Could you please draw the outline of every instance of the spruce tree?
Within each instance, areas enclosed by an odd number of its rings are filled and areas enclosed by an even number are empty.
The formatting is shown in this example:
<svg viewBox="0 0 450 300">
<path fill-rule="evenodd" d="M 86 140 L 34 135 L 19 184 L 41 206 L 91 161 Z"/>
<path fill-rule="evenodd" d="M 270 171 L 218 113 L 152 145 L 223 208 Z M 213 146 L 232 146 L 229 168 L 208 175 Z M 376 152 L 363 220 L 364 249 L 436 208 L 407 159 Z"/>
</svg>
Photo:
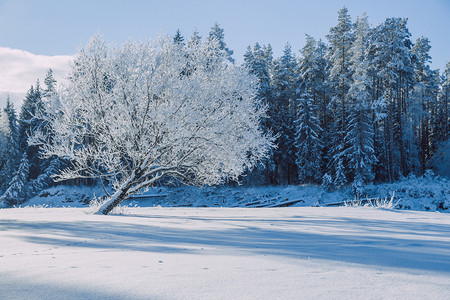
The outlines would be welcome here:
<svg viewBox="0 0 450 300">
<path fill-rule="evenodd" d="M 194 29 L 194 30 L 190 39 L 188 42 L 188 47 L 194 47 L 194 46 L 199 44 L 200 43 L 202 38 L 201 37 L 197 29 Z"/>
<path fill-rule="evenodd" d="M 43 92 L 40 86 L 39 80 L 37 80 L 35 88 L 33 85 L 27 93 L 21 108 L 19 123 L 19 131 L 20 147 L 21 151 L 26 151 L 30 166 L 30 170 L 29 174 L 31 179 L 35 179 L 41 172 L 41 162 L 39 156 L 39 148 L 36 146 L 28 146 L 28 137 L 30 136 L 38 129 L 42 126 L 42 121 L 36 118 L 37 113 L 43 110 L 43 99 L 42 94 Z M 51 83 L 52 79 L 48 79 L 47 82 Z M 51 84 L 50 89 L 53 88 Z"/>
<path fill-rule="evenodd" d="M 183 46 L 185 45 L 184 41 L 184 37 L 181 34 L 180 30 L 178 28 L 174 37 L 173 40 L 173 41 L 175 44 L 179 44 L 179 45 Z"/>
<path fill-rule="evenodd" d="M 271 49 L 270 45 L 261 47 L 257 42 L 252 49 L 249 45 L 244 56 L 244 65 L 249 71 L 251 73 L 255 75 L 259 83 L 257 96 L 261 101 L 263 103 L 269 107 L 273 106 L 273 89 L 271 79 L 271 70 L 273 62 L 272 60 L 271 53 L 266 49 Z M 271 155 L 264 161 L 264 170 L 258 168 L 250 173 L 246 179 L 247 181 L 254 180 L 262 181 L 266 184 L 274 184 L 273 174 L 274 168 L 273 156 Z M 273 131 L 272 117 L 262 121 L 262 125 L 264 132 L 268 133 Z M 264 180 L 254 178 L 256 177 L 260 177 L 264 174 Z M 270 108 L 267 114 L 271 114 Z"/>
<path fill-rule="evenodd" d="M 298 117 L 295 123 L 296 127 L 296 137 L 297 157 L 296 161 L 298 170 L 298 178 L 301 183 L 320 183 L 322 177 L 321 168 L 321 151 L 320 138 L 322 131 L 319 120 L 316 115 L 316 107 L 311 95 L 308 92 L 306 87 L 305 91 L 297 101 L 298 105 Z"/>
<path fill-rule="evenodd" d="M 374 143 L 373 139 L 374 135 L 373 129 L 372 118 L 370 84 L 370 78 L 367 72 L 368 66 L 368 61 L 366 57 L 367 46 L 369 27 L 367 17 L 364 15 L 357 19 L 355 30 L 355 40 L 350 51 L 351 55 L 350 59 L 351 63 L 350 69 L 352 72 L 352 82 L 348 93 L 350 106 L 347 124 L 347 132 L 345 137 L 346 147 L 346 155 L 353 178 L 353 185 L 359 197 L 363 184 L 372 181 L 374 177 L 372 167 L 376 159 L 374 155 Z"/>
<path fill-rule="evenodd" d="M 330 29 L 330 33 L 327 35 L 330 45 L 329 59 L 330 63 L 330 73 L 329 77 L 330 83 L 334 90 L 336 101 L 340 101 L 340 118 L 336 121 L 339 122 L 341 135 L 342 136 L 346 129 L 346 125 L 347 103 L 346 104 L 348 90 L 351 82 L 350 59 L 351 56 L 350 51 L 354 38 L 353 25 L 347 8 L 344 6 L 338 13 L 338 24 Z"/>
<path fill-rule="evenodd" d="M 295 111 L 296 107 L 295 101 L 296 97 L 296 88 L 295 84 L 297 76 L 295 72 L 297 65 L 296 59 L 292 52 L 291 46 L 286 43 L 282 56 L 274 62 L 273 80 L 274 96 L 273 104 L 270 108 L 273 120 L 273 127 L 274 133 L 278 135 L 277 144 L 278 148 L 274 149 L 274 162 L 279 184 L 291 184 L 297 179 L 297 175 L 295 159 L 296 148 L 295 147 L 295 132 L 294 121 L 296 113 Z"/>
<path fill-rule="evenodd" d="M 44 98 L 48 98 L 52 96 L 52 94 L 56 92 L 56 81 L 54 78 L 53 74 L 53 70 L 50 68 L 47 72 L 46 76 L 44 80 L 44 83 L 46 87 L 43 92 L 42 95 Z"/>
<path fill-rule="evenodd" d="M 18 168 L 13 177 L 9 183 L 8 187 L 4 194 L 0 198 L 0 202 L 9 206 L 14 205 L 18 205 L 26 199 L 27 193 L 27 182 L 29 170 L 29 165 L 26 153 L 25 151 L 18 167 Z"/>
<path fill-rule="evenodd" d="M 19 163 L 20 159 L 19 152 L 18 125 L 16 113 L 13 105 L 8 96 L 6 106 L 0 116 L 0 142 L 2 143 L 2 147 L 0 150 L 0 191 L 4 191 L 6 190 L 15 170 Z"/>
<path fill-rule="evenodd" d="M 215 23 L 213 27 L 211 27 L 211 29 L 209 33 L 208 40 L 215 40 L 217 41 L 219 46 L 219 50 L 225 52 L 228 60 L 232 63 L 234 63 L 234 59 L 232 57 L 234 51 L 229 49 L 226 44 L 224 39 L 225 37 L 224 33 L 224 29 L 220 27 L 218 23 Z"/>
<path fill-rule="evenodd" d="M 332 96 L 331 98 L 333 111 L 330 113 L 333 117 L 332 124 L 329 128 L 330 143 L 329 148 L 330 148 L 328 168 L 331 173 L 335 175 L 334 181 L 339 185 L 343 185 L 347 180 L 347 172 L 345 154 L 346 147 L 345 144 L 345 137 L 347 128 L 348 106 L 348 92 L 351 82 L 350 58 L 351 56 L 350 51 L 354 38 L 353 26 L 350 16 L 346 7 L 343 7 L 338 13 L 338 24 L 330 29 L 330 33 L 327 35 L 330 45 L 328 54 L 329 66 L 329 73 L 328 82 Z"/>
<path fill-rule="evenodd" d="M 380 179 L 392 182 L 402 175 L 402 156 L 404 152 L 402 139 L 403 135 L 403 125 L 401 115 L 401 111 L 406 109 L 404 104 L 405 100 L 401 96 L 403 86 L 406 79 L 405 76 L 409 72 L 408 68 L 411 64 L 411 55 L 410 51 L 411 43 L 409 39 L 410 35 L 407 25 L 407 19 L 397 18 L 387 18 L 385 22 L 375 27 L 371 34 L 371 47 L 370 51 L 373 58 L 370 62 L 375 69 L 378 83 L 377 88 L 378 97 L 375 102 L 378 107 L 383 108 L 380 113 L 385 115 L 378 124 L 381 135 L 376 134 L 380 142 L 379 144 L 383 151 L 378 151 L 378 155 L 379 167 Z"/>
<path fill-rule="evenodd" d="M 434 134 L 436 132 L 435 121 L 436 116 L 434 107 L 437 101 L 438 89 L 438 79 L 437 72 L 430 69 L 431 57 L 429 54 L 431 47 L 429 40 L 423 37 L 419 37 L 412 48 L 412 52 L 414 56 L 414 63 L 415 67 L 414 74 L 414 80 L 415 100 L 422 111 L 419 118 L 419 141 L 421 173 L 423 174 L 427 168 L 427 164 L 438 141 Z"/>
</svg>

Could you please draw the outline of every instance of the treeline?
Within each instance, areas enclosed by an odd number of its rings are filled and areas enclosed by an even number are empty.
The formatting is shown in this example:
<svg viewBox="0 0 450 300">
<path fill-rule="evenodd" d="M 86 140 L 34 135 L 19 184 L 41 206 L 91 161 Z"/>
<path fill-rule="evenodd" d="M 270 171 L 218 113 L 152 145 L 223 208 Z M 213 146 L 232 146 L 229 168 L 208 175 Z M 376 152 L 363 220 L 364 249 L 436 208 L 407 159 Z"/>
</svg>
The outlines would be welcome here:
<svg viewBox="0 0 450 300">
<path fill-rule="evenodd" d="M 410 174 L 421 175 L 430 168 L 439 173 L 449 172 L 445 164 L 449 157 L 448 143 L 449 125 L 448 102 L 450 82 L 450 62 L 442 74 L 430 67 L 430 41 L 423 37 L 411 42 L 406 18 L 391 18 L 371 29 L 364 14 L 353 23 L 346 7 L 338 12 L 338 24 L 331 28 L 325 42 L 306 35 L 306 42 L 298 57 L 294 54 L 289 43 L 285 46 L 282 57 L 274 58 L 271 46 L 256 44 L 248 49 L 244 56 L 244 65 L 259 83 L 258 95 L 267 106 L 267 118 L 261 126 L 268 132 L 275 134 L 277 147 L 273 149 L 271 157 L 260 167 L 247 173 L 241 180 L 245 185 L 266 184 L 275 185 L 305 183 L 322 184 L 327 188 L 353 185 L 356 194 L 362 194 L 364 184 L 371 182 L 392 182 Z M 34 115 L 56 92 L 56 83 L 50 69 L 41 88 L 39 81 L 29 90 L 18 115 L 9 100 L 0 115 L 0 203 L 15 204 L 53 184 L 51 176 L 66 163 L 56 158 L 40 160 L 38 147 L 27 145 L 27 137 L 37 128 L 46 127 Z M 223 30 L 216 23 L 211 29 L 207 38 L 218 40 L 221 51 L 225 51 L 230 64 L 234 64 L 233 51 L 227 48 Z M 196 30 L 187 42 L 178 30 L 172 41 L 181 45 L 196 43 L 202 39 Z M 71 184 L 89 184 L 94 182 L 82 180 Z"/>
<path fill-rule="evenodd" d="M 35 146 L 29 146 L 27 142 L 28 138 L 36 128 L 46 126 L 40 120 L 36 118 L 36 112 L 42 109 L 45 104 L 56 92 L 56 81 L 53 77 L 53 73 L 50 68 L 44 81 L 45 87 L 41 87 L 39 80 L 28 90 L 18 115 L 9 97 L 6 102 L 6 106 L 0 114 L 0 203 L 12 205 L 19 204 L 25 199 L 54 184 L 53 180 L 51 176 L 57 172 L 61 166 L 59 158 L 45 159 L 40 159 L 39 152 L 39 148 Z"/>
<path fill-rule="evenodd" d="M 326 43 L 306 35 L 306 42 L 298 58 L 287 43 L 281 58 L 273 59 L 271 45 L 249 47 L 245 55 L 245 64 L 257 77 L 260 84 L 259 95 L 267 104 L 269 117 L 264 125 L 266 129 L 278 134 L 277 147 L 264 171 L 260 170 L 260 178 L 265 184 L 322 183 L 327 187 L 353 185 L 357 194 L 366 182 L 392 182 L 410 174 L 420 175 L 430 168 L 435 168 L 437 172 L 448 172 L 432 160 L 439 157 L 441 162 L 448 156 L 448 138 L 449 126 L 448 101 L 450 82 L 450 62 L 442 74 L 430 68 L 430 41 L 422 36 L 412 43 L 407 26 L 407 19 L 389 18 L 376 27 L 371 28 L 365 15 L 360 17 L 353 23 L 346 7 L 338 11 L 338 24 L 330 29 Z"/>
</svg>

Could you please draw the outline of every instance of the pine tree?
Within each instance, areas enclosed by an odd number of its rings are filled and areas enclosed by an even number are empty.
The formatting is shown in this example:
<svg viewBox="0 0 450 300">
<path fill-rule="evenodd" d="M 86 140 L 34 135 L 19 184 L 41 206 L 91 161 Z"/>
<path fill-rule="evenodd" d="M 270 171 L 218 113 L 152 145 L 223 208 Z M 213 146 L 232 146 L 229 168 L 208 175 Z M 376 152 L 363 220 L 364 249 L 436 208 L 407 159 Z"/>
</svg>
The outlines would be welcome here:
<svg viewBox="0 0 450 300">
<path fill-rule="evenodd" d="M 325 173 L 322 179 L 322 187 L 326 192 L 330 192 L 333 188 L 334 185 L 333 182 L 332 176 L 327 173 Z"/>
<path fill-rule="evenodd" d="M 43 111 L 44 103 L 43 105 L 42 95 L 43 93 L 38 79 L 35 87 L 31 86 L 30 90 L 28 91 L 22 106 L 19 121 L 19 142 L 21 151 L 26 151 L 30 166 L 30 170 L 29 174 L 31 179 L 35 179 L 42 171 L 40 167 L 41 162 L 39 156 L 39 148 L 36 146 L 28 146 L 28 137 L 30 136 L 38 129 L 42 126 L 42 121 L 36 118 L 36 114 L 41 111 Z M 47 77 L 48 81 L 51 85 L 46 88 L 50 90 L 53 88 L 53 83 L 51 79 Z"/>
<path fill-rule="evenodd" d="M 57 174 L 58 170 L 63 163 L 61 161 L 58 157 L 53 157 L 45 159 L 40 158 L 38 162 L 39 167 L 39 171 L 38 175 L 36 179 L 32 179 L 30 183 L 30 192 L 35 194 L 48 187 L 52 186 L 54 182 L 51 176 Z M 57 82 L 53 77 L 53 73 L 50 68 L 44 81 L 45 85 L 44 91 L 42 95 L 42 100 L 46 107 L 52 107 L 56 110 L 59 105 L 59 96 L 56 90 L 56 86 Z M 45 111 L 38 112 L 39 126 L 43 132 L 47 132 L 49 129 L 48 123 L 41 119 L 45 116 Z M 52 135 L 51 132 L 47 134 Z"/>
<path fill-rule="evenodd" d="M 391 182 L 395 180 L 402 175 L 402 163 L 402 158 L 405 152 L 402 140 L 404 127 L 401 119 L 402 114 L 406 109 L 405 100 L 401 95 L 405 93 L 404 89 L 406 80 L 405 75 L 409 73 L 408 69 L 411 64 L 411 55 L 410 53 L 411 41 L 409 40 L 410 34 L 406 25 L 408 19 L 396 18 L 387 18 L 385 22 L 373 29 L 371 36 L 371 47 L 370 51 L 372 56 L 371 65 L 376 69 L 377 83 L 377 94 L 376 105 L 383 108 L 382 112 L 385 116 L 378 124 L 378 128 L 382 135 L 375 134 L 377 140 L 379 137 L 380 147 L 384 149 L 378 153 L 379 166 L 384 168 L 378 171 L 384 176 L 379 179 L 387 180 Z"/>
<path fill-rule="evenodd" d="M 330 74 L 329 76 L 330 82 L 334 89 L 336 101 L 340 101 L 340 118 L 338 121 L 340 124 L 341 136 L 346 131 L 346 109 L 347 111 L 346 103 L 347 93 L 351 82 L 350 59 L 351 56 L 350 51 L 354 38 L 353 27 L 350 16 L 346 7 L 344 6 L 338 13 L 338 22 L 337 26 L 331 28 L 327 37 L 330 43 L 330 51 L 329 55 L 330 67 Z"/>
<path fill-rule="evenodd" d="M 318 87 L 316 82 L 321 79 L 318 59 L 319 60 L 317 49 L 317 41 L 312 37 L 306 34 L 306 38 L 305 45 L 300 52 L 302 56 L 299 61 L 298 72 L 299 78 L 301 82 L 307 85 L 313 99 L 317 99 L 320 92 L 320 87 Z"/>
<path fill-rule="evenodd" d="M 283 54 L 280 58 L 275 61 L 274 66 L 273 77 L 274 99 L 269 108 L 271 113 L 274 133 L 278 135 L 277 144 L 278 148 L 274 149 L 274 162 L 279 184 L 291 184 L 297 179 L 297 175 L 295 159 L 295 132 L 294 121 L 296 113 L 295 111 L 296 107 L 295 102 L 296 92 L 295 81 L 297 76 L 295 72 L 297 64 L 290 45 L 286 44 Z"/>
<path fill-rule="evenodd" d="M 306 34 L 306 41 L 305 45 L 300 51 L 302 56 L 299 61 L 298 73 L 298 77 L 295 85 L 300 93 L 302 93 L 301 86 L 307 86 L 307 91 L 311 96 L 316 109 L 315 113 L 319 120 L 322 132 L 319 136 L 322 154 L 320 153 L 321 160 L 320 172 L 325 172 L 327 163 L 328 163 L 326 158 L 329 151 L 332 147 L 329 143 L 329 135 L 330 117 L 327 110 L 328 102 L 328 96 L 329 92 L 326 85 L 327 73 L 327 67 L 328 63 L 325 57 L 326 50 L 326 46 L 321 40 L 317 41 L 312 37 Z"/>
<path fill-rule="evenodd" d="M 194 29 L 193 33 L 189 41 L 188 42 L 188 47 L 192 48 L 193 47 L 201 42 L 201 37 L 197 29 Z"/>
<path fill-rule="evenodd" d="M 333 185 L 338 187 L 342 187 L 346 185 L 348 182 L 347 178 L 345 174 L 344 162 L 343 161 L 343 156 L 339 156 L 337 159 L 336 167 L 334 176 Z"/>
<path fill-rule="evenodd" d="M 321 151 L 320 138 L 322 131 L 319 120 L 316 115 L 316 107 L 312 98 L 306 88 L 305 91 L 297 101 L 298 103 L 298 117 L 296 121 L 296 136 L 297 156 L 298 178 L 301 183 L 319 183 L 322 177 L 321 168 Z"/>
<path fill-rule="evenodd" d="M 271 79 L 271 69 L 273 64 L 270 45 L 261 47 L 257 42 L 252 49 L 249 45 L 244 56 L 244 65 L 249 71 L 257 77 L 259 83 L 257 96 L 261 101 L 263 103 L 269 107 L 273 106 L 273 89 Z M 257 169 L 247 176 L 246 180 L 249 181 L 261 180 L 255 179 L 255 177 L 261 177 L 264 173 L 264 179 L 262 180 L 265 184 L 274 184 L 273 174 L 274 168 L 273 156 L 271 155 L 264 161 L 264 170 Z M 268 133 L 272 131 L 273 124 L 270 117 L 262 122 L 262 125 L 264 132 Z M 271 114 L 271 110 L 268 111 L 269 115 Z"/>
<path fill-rule="evenodd" d="M 229 49 L 226 44 L 224 38 L 225 37 L 224 33 L 224 29 L 221 28 L 218 23 L 215 23 L 213 27 L 211 27 L 208 38 L 209 41 L 213 40 L 217 41 L 219 46 L 218 49 L 225 52 L 228 60 L 232 63 L 234 63 L 234 59 L 232 57 L 234 51 Z"/>
<path fill-rule="evenodd" d="M 13 105 L 8 96 L 6 106 L 0 116 L 0 142 L 2 143 L 2 147 L 0 150 L 0 191 L 4 191 L 6 190 L 15 170 L 19 163 L 20 159 L 19 152 L 18 129 L 18 125 L 16 113 Z"/>
<path fill-rule="evenodd" d="M 19 204 L 24 201 L 27 194 L 27 181 L 29 170 L 29 165 L 27 157 L 26 152 L 25 152 L 22 157 L 20 164 L 17 170 L 14 174 L 14 176 L 11 180 L 8 188 L 5 192 L 0 198 L 0 202 L 10 206 Z"/>
<path fill-rule="evenodd" d="M 271 59 L 267 59 L 263 48 L 257 43 L 253 46 L 253 51 L 249 46 L 244 56 L 244 61 L 245 65 L 249 70 L 253 74 L 257 77 L 259 85 L 258 93 L 260 98 L 266 101 L 272 97 L 272 93 L 271 80 L 270 70 L 272 62 Z"/>
<path fill-rule="evenodd" d="M 185 45 L 184 41 L 184 37 L 181 34 L 180 30 L 178 28 L 174 37 L 173 40 L 173 41 L 175 44 L 179 44 L 179 45 L 183 46 Z"/>
<path fill-rule="evenodd" d="M 56 157 L 56 158 L 49 159 L 48 162 L 47 166 L 35 180 L 32 180 L 30 185 L 31 187 L 31 192 L 35 194 L 53 185 L 54 183 L 52 176 L 57 174 L 60 168 L 61 164 L 60 159 Z"/>
<path fill-rule="evenodd" d="M 449 115 L 449 109 L 450 87 L 450 62 L 448 62 L 444 71 L 441 79 L 442 85 L 440 96 L 439 107 L 438 111 L 441 114 L 440 119 L 440 132 L 439 130 L 441 136 L 440 141 L 444 141 L 448 140 L 450 131 L 449 120 L 450 116 Z"/>
<path fill-rule="evenodd" d="M 330 172 L 336 176 L 334 180 L 338 185 L 343 185 L 347 180 L 347 171 L 345 157 L 345 137 L 347 128 L 348 104 L 348 91 L 350 86 L 351 80 L 350 59 L 351 55 L 350 51 L 354 39 L 353 26 L 350 16 L 346 7 L 343 7 L 338 13 L 338 24 L 330 29 L 330 33 L 327 35 L 330 45 L 328 56 L 329 64 L 329 72 L 328 83 L 332 93 L 331 104 L 332 112 L 330 112 L 333 119 L 333 124 L 329 126 L 330 143 L 328 147 L 330 148 L 328 168 Z"/>
<path fill-rule="evenodd" d="M 42 96 L 46 98 L 52 97 L 51 96 L 52 94 L 56 92 L 56 81 L 53 76 L 53 70 L 50 68 L 48 71 L 44 80 L 44 84 L 46 85 L 46 89 L 43 91 Z"/>
<path fill-rule="evenodd" d="M 427 167 L 427 162 L 431 157 L 436 148 L 437 143 L 439 142 L 438 137 L 436 134 L 437 118 L 436 108 L 438 93 L 438 83 L 439 79 L 438 72 L 430 69 L 431 57 L 429 54 L 431 47 L 429 40 L 426 38 L 422 37 L 417 39 L 412 49 L 414 56 L 415 67 L 414 78 L 415 83 L 414 88 L 415 92 L 415 99 L 422 112 L 419 119 L 419 139 L 420 157 L 421 173 L 423 174 Z"/>
<path fill-rule="evenodd" d="M 369 27 L 367 17 L 364 15 L 356 20 L 355 39 L 350 52 L 352 54 L 350 59 L 351 63 L 350 69 L 353 74 L 352 77 L 353 81 L 348 92 L 349 103 L 350 103 L 347 125 L 348 129 L 345 137 L 346 147 L 346 154 L 353 177 L 353 185 L 358 195 L 363 184 L 372 181 L 374 177 L 372 167 L 376 159 L 374 155 L 374 136 L 372 120 L 371 100 L 371 96 L 369 88 L 371 83 L 367 73 L 368 63 L 366 56 Z"/>
</svg>

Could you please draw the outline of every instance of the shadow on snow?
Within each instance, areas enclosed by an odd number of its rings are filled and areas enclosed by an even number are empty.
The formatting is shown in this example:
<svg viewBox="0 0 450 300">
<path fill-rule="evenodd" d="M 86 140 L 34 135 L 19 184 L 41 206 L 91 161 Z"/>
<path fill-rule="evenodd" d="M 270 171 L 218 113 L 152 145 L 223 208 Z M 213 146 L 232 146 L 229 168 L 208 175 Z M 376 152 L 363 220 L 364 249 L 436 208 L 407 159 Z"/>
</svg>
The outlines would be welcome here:
<svg viewBox="0 0 450 300">
<path fill-rule="evenodd" d="M 202 255 L 208 252 L 200 251 L 202 247 L 209 248 L 225 248 L 227 254 L 234 255 L 251 254 L 264 255 L 278 255 L 301 259 L 309 258 L 344 262 L 376 267 L 404 268 L 411 270 L 436 271 L 450 273 L 450 241 L 445 238 L 450 236 L 450 225 L 396 220 L 397 221 L 327 216 L 322 218 L 294 217 L 277 219 L 249 218 L 206 218 L 191 216 L 168 216 L 164 215 L 146 216 L 123 216 L 120 223 L 112 220 L 99 221 L 35 222 L 25 222 L 14 220 L 0 220 L 0 230 L 23 230 L 31 234 L 22 238 L 34 243 L 72 247 L 84 247 L 108 250 L 119 250 L 189 254 Z M 179 227 L 193 222 L 200 222 L 199 228 L 192 229 Z M 161 219 L 159 226 L 147 224 L 145 218 L 152 220 Z M 133 217 L 139 217 L 140 223 L 121 222 Z M 47 237 L 39 236 L 46 233 Z"/>
</svg>

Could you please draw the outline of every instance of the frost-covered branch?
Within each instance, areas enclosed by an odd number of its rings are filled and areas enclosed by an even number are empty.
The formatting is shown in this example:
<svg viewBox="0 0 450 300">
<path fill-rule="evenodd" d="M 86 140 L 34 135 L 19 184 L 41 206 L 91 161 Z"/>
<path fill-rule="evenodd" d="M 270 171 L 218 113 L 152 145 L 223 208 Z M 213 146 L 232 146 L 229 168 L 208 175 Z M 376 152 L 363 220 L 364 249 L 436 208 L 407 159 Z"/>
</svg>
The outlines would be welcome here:
<svg viewBox="0 0 450 300">
<path fill-rule="evenodd" d="M 227 62 L 225 53 L 219 51 L 217 43 L 213 40 L 188 47 L 181 47 L 165 37 L 146 43 L 130 42 L 112 49 L 108 48 L 100 38 L 95 37 L 77 56 L 73 65 L 69 83 L 48 105 L 46 112 L 42 115 L 51 130 L 39 131 L 29 140 L 31 144 L 40 145 L 44 156 L 56 155 L 71 162 L 71 166 L 56 176 L 57 180 L 85 177 L 101 178 L 110 184 L 115 192 L 101 210 L 105 214 L 127 197 L 167 176 L 180 178 L 193 184 L 217 184 L 228 178 L 237 179 L 247 168 L 251 168 L 265 157 L 274 139 L 260 130 L 260 121 L 265 115 L 265 108 L 256 98 L 256 80 L 245 69 Z"/>
</svg>

